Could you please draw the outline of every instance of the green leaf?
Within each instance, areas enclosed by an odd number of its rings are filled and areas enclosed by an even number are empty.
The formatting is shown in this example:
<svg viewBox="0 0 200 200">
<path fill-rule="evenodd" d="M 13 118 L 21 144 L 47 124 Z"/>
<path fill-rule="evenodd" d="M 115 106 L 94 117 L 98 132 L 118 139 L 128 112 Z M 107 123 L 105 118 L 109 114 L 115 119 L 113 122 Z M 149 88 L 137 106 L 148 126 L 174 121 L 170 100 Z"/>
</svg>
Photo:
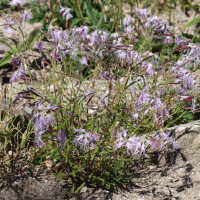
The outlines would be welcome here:
<svg viewBox="0 0 200 200">
<path fill-rule="evenodd" d="M 93 153 L 90 160 L 92 161 L 94 158 L 96 154 L 99 150 L 99 147 L 103 140 L 102 138 L 98 143 L 98 144 Z"/>
<path fill-rule="evenodd" d="M 195 121 L 197 120 L 187 120 L 187 123 L 190 123 Z"/>
<path fill-rule="evenodd" d="M 15 51 L 14 50 L 12 46 L 6 41 L 8 39 L 4 38 L 0 38 L 0 43 L 2 43 L 10 48 L 11 51 L 12 49 L 13 55 Z"/>
<path fill-rule="evenodd" d="M 16 46 L 20 43 L 20 42 L 13 38 L 9 37 L 8 38 L 14 42 Z"/>
<path fill-rule="evenodd" d="M 74 167 L 75 167 L 79 170 L 72 170 L 74 171 L 69 174 L 75 176 L 76 176 L 77 173 L 83 171 L 84 171 L 84 167 L 83 166 L 80 170 L 79 166 L 75 165 Z"/>
<path fill-rule="evenodd" d="M 56 181 L 58 182 L 62 180 L 65 175 L 65 173 L 62 173 L 63 169 L 61 169 L 58 173 L 56 177 Z"/>
<path fill-rule="evenodd" d="M 12 55 L 13 55 L 13 51 L 11 50 L 9 50 L 6 54 L 0 61 L 0 67 L 5 65 L 11 63 Z M 13 48 L 16 52 L 16 46 L 15 46 Z"/>
<path fill-rule="evenodd" d="M 75 18 L 76 19 L 73 19 L 70 25 L 71 29 L 72 28 L 78 24 L 79 23 L 79 19 Z"/>
<path fill-rule="evenodd" d="M 85 3 L 86 10 L 86 14 L 90 20 L 91 23 L 96 26 L 98 22 L 98 21 L 95 16 L 94 12 L 92 11 L 92 7 L 89 5 L 87 0 L 83 3 Z"/>
<path fill-rule="evenodd" d="M 67 140 L 67 149 L 65 159 L 65 163 L 69 162 L 68 161 L 68 154 L 70 150 L 70 147 L 69 140 Z"/>
<path fill-rule="evenodd" d="M 111 150 L 106 150 L 99 153 L 100 154 L 106 154 L 111 153 L 115 151 L 115 149 Z"/>
<path fill-rule="evenodd" d="M 36 157 L 32 162 L 35 164 L 38 164 L 43 162 L 45 160 L 45 156 L 40 156 Z"/>
<path fill-rule="evenodd" d="M 34 43 L 37 38 L 38 35 L 37 35 L 39 31 L 37 28 L 32 31 L 31 32 L 28 37 L 28 38 L 25 42 L 21 43 L 17 50 L 18 52 L 19 53 L 25 51 L 27 49 L 32 48 L 32 47 Z"/>
<path fill-rule="evenodd" d="M 200 22 L 200 17 L 198 17 L 196 18 L 188 23 L 187 23 L 185 27 L 189 27 L 196 24 Z"/>
<path fill-rule="evenodd" d="M 57 22 L 57 18 L 55 18 L 51 20 L 50 24 L 52 25 Z"/>
<path fill-rule="evenodd" d="M 200 6 L 196 6 L 188 5 L 181 5 L 183 6 L 190 9 L 195 9 L 200 8 Z"/>
<path fill-rule="evenodd" d="M 91 22 L 88 17 L 84 17 L 84 22 L 85 22 L 90 25 L 91 23 Z"/>
<path fill-rule="evenodd" d="M 78 187 L 76 191 L 74 191 L 74 186 L 73 184 L 72 193 L 76 193 L 77 192 L 83 188 L 85 184 L 85 182 L 81 184 L 82 185 Z"/>
<path fill-rule="evenodd" d="M 194 120 L 195 118 L 195 116 L 191 113 L 189 114 L 183 115 L 183 119 L 184 118 L 187 120 Z"/>
</svg>

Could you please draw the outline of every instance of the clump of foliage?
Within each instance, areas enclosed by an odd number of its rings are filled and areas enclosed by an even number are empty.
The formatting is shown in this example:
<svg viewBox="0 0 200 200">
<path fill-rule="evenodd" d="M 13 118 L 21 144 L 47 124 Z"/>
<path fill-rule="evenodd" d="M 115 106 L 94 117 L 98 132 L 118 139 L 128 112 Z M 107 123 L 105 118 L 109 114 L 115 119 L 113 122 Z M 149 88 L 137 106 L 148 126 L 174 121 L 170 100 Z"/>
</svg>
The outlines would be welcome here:
<svg viewBox="0 0 200 200">
<path fill-rule="evenodd" d="M 122 11 L 122 0 L 103 1 L 87 0 L 63 1 L 62 2 L 62 6 L 65 7 L 67 6 L 70 10 L 71 14 L 74 16 L 72 20 L 64 22 L 60 14 L 59 9 L 60 1 L 54 0 L 49 1 L 43 1 L 39 5 L 37 1 L 30 2 L 28 6 L 32 8 L 31 10 L 33 17 L 30 22 L 40 21 L 43 25 L 41 29 L 45 31 L 48 29 L 48 25 L 56 25 L 65 29 L 72 28 L 76 26 L 86 25 L 91 27 L 96 28 L 107 30 L 111 32 L 117 31 L 118 27 L 123 16 Z"/>
</svg>

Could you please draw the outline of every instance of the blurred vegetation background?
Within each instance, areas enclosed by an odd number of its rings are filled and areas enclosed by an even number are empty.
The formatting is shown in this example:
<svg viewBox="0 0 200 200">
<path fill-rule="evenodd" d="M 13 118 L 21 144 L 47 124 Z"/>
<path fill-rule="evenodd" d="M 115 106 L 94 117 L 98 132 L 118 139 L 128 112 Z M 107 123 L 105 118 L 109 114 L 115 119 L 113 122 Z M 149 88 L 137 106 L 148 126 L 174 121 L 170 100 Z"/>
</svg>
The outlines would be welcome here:
<svg viewBox="0 0 200 200">
<path fill-rule="evenodd" d="M 106 30 L 110 32 L 116 32 L 121 29 L 122 24 L 122 20 L 125 16 L 123 12 L 123 7 L 128 4 L 130 5 L 132 14 L 134 7 L 147 8 L 151 10 L 151 15 L 156 15 L 158 16 L 164 12 L 168 14 L 168 20 L 169 24 L 173 25 L 173 20 L 172 11 L 178 6 L 180 6 L 183 12 L 189 17 L 189 10 L 193 10 L 197 14 L 199 13 L 200 1 L 198 0 L 195 1 L 191 0 L 61 0 L 63 1 L 57 0 L 27 0 L 24 6 L 25 9 L 30 11 L 34 18 L 29 22 L 41 22 L 43 25 L 41 30 L 47 30 L 49 24 L 58 26 L 64 29 L 84 25 L 90 26 L 90 28 L 96 28 Z M 59 15 L 60 5 L 70 8 L 73 18 L 66 23 L 63 19 L 62 15 Z M 17 7 L 13 7 L 11 8 L 8 4 L 9 0 L 0 0 L 0 14 L 2 15 L 3 12 L 9 12 L 18 11 Z"/>
</svg>

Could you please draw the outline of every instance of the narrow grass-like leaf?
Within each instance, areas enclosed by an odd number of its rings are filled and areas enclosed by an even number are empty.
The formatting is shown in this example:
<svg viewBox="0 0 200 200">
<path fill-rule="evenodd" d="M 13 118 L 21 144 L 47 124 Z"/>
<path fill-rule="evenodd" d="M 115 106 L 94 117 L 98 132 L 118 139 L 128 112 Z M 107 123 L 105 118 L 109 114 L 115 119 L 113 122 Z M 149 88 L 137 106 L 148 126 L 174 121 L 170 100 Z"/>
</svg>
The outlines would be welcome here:
<svg viewBox="0 0 200 200">
<path fill-rule="evenodd" d="M 39 30 L 37 28 L 32 31 L 31 32 L 28 37 L 28 39 L 24 42 L 21 43 L 17 49 L 17 52 L 23 52 L 23 51 L 28 49 L 31 48 L 32 48 L 32 46 L 36 40 L 37 39 Z"/>
<path fill-rule="evenodd" d="M 96 18 L 94 13 L 93 13 L 92 9 L 89 4 L 88 1 L 89 0 L 86 0 L 84 3 L 86 7 L 86 14 L 92 23 L 92 24 L 96 26 L 98 22 Z"/>
<path fill-rule="evenodd" d="M 11 45 L 6 41 L 8 39 L 4 38 L 0 38 L 0 43 L 2 43 L 8 47 L 9 47 L 13 54 L 15 53 L 15 51 Z"/>
<path fill-rule="evenodd" d="M 1 67 L 7 64 L 11 63 L 13 52 L 12 50 L 9 50 L 6 54 L 0 61 L 0 67 Z M 14 46 L 13 49 L 16 50 L 16 46 Z"/>
<path fill-rule="evenodd" d="M 198 17 L 196 18 L 188 23 L 187 23 L 185 27 L 189 27 L 194 25 L 200 22 L 200 17 Z"/>
<path fill-rule="evenodd" d="M 73 192 L 71 193 L 75 193 L 82 189 L 86 183 L 85 182 L 81 184 L 82 185 L 78 187 L 76 191 L 71 191 Z M 74 186 L 73 189 L 74 190 Z"/>
</svg>

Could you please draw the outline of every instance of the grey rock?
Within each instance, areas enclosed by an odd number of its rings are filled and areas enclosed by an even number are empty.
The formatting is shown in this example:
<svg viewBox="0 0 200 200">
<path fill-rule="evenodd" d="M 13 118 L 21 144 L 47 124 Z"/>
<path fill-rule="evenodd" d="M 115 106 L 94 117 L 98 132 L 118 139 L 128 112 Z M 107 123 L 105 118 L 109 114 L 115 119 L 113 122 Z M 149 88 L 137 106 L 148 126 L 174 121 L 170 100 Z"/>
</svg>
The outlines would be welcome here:
<svg viewBox="0 0 200 200">
<path fill-rule="evenodd" d="M 85 193 L 87 190 L 88 189 L 87 186 L 84 186 L 80 191 L 80 193 Z"/>
</svg>

